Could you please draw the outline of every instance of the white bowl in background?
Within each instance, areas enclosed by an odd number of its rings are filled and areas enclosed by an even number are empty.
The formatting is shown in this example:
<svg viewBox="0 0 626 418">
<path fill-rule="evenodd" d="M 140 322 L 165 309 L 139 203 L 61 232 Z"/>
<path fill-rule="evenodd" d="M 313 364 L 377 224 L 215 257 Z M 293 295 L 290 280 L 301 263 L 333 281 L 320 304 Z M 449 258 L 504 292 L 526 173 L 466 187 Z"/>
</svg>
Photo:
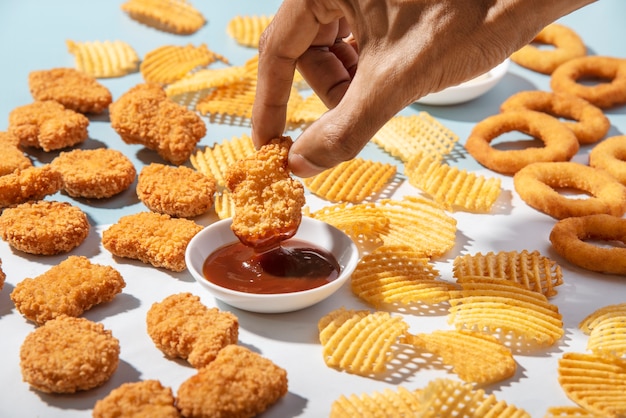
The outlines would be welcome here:
<svg viewBox="0 0 626 418">
<path fill-rule="evenodd" d="M 354 242 L 344 233 L 338 229 L 324 222 L 304 216 L 297 232 L 293 238 L 302 241 L 308 242 L 329 252 L 334 256 L 340 266 L 339 277 L 317 288 L 296 292 L 272 294 L 257 294 L 238 291 L 222 287 L 207 280 L 203 273 L 203 265 L 207 257 L 216 250 L 226 245 L 238 242 L 237 238 L 231 230 L 232 219 L 226 219 L 218 221 L 206 227 L 193 237 L 187 247 L 185 256 L 187 268 L 197 282 L 217 299 L 229 305 L 243 310 L 260 313 L 281 313 L 299 310 L 313 305 L 332 295 L 349 279 L 359 260 L 359 251 Z"/>
<path fill-rule="evenodd" d="M 455 86 L 449 87 L 439 92 L 429 94 L 417 100 L 416 103 L 424 105 L 450 105 L 463 103 L 474 99 L 484 94 L 494 87 L 504 76 L 507 72 L 511 61 L 507 59 L 486 73 L 473 79 Z"/>
</svg>

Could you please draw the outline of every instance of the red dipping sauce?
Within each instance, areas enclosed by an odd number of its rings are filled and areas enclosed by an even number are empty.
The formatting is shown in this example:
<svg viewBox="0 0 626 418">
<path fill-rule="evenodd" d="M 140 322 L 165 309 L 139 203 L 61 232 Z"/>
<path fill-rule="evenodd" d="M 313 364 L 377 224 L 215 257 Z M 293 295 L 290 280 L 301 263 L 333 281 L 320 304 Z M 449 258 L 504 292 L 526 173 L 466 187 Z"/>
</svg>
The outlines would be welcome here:
<svg viewBox="0 0 626 418">
<path fill-rule="evenodd" d="M 246 293 L 266 294 L 290 293 L 317 288 L 334 280 L 339 276 L 340 267 L 334 256 L 326 250 L 305 241 L 290 239 L 282 243 L 280 247 L 258 254 L 254 249 L 239 242 L 223 246 L 208 256 L 203 265 L 203 274 L 208 281 L 222 287 Z"/>
</svg>

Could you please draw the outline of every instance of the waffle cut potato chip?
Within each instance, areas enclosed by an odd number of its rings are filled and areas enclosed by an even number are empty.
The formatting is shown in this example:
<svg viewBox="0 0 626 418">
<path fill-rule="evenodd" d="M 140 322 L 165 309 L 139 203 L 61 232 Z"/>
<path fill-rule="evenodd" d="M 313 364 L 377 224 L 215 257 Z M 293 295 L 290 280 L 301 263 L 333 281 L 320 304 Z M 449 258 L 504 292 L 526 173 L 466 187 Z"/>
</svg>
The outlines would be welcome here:
<svg viewBox="0 0 626 418">
<path fill-rule="evenodd" d="M 221 193 L 216 193 L 215 198 L 214 205 L 215 211 L 219 219 L 224 219 L 231 218 L 234 216 L 236 208 L 235 202 L 231 193 L 227 189 L 223 189 Z"/>
<path fill-rule="evenodd" d="M 204 26 L 206 20 L 200 11 L 195 8 L 188 0 L 128 0 L 121 5 L 121 9 L 129 15 L 133 20 L 158 30 L 179 35 L 189 35 L 194 33 Z"/>
<path fill-rule="evenodd" d="M 294 127 L 305 127 L 320 118 L 329 108 L 322 101 L 317 94 L 313 93 L 304 99 L 300 105 L 295 110 L 287 122 L 288 125 Z"/>
<path fill-rule="evenodd" d="M 370 394 L 364 394 L 358 395 L 354 394 L 347 396 L 342 395 L 332 402 L 329 418 L 377 417 L 400 417 L 419 416 L 415 414 L 420 410 L 419 395 L 419 391 L 411 391 L 402 386 L 398 386 L 395 390 L 389 389 L 385 389 L 380 392 L 374 392 Z"/>
<path fill-rule="evenodd" d="M 353 293 L 363 300 L 377 308 L 385 304 L 395 304 L 406 305 L 417 302 L 435 304 L 449 299 L 449 292 L 454 286 L 438 279 L 439 273 L 427 258 L 422 257 L 408 246 L 380 246 L 370 254 L 363 256 L 359 262 L 351 277 L 351 288 Z"/>
<path fill-rule="evenodd" d="M 381 190 L 396 174 L 396 169 L 395 165 L 372 161 L 360 158 L 354 158 L 316 175 L 302 180 L 311 192 L 324 199 L 334 202 L 344 202 L 359 203 Z"/>
<path fill-rule="evenodd" d="M 255 15 L 250 16 L 234 16 L 228 23 L 226 29 L 227 34 L 241 46 L 253 48 L 258 48 L 260 37 L 262 33 L 272 20 L 273 16 Z"/>
<path fill-rule="evenodd" d="M 393 358 L 393 351 L 392 346 L 397 340 L 408 331 L 408 325 L 400 316 L 392 316 L 387 312 L 378 311 L 373 313 L 367 310 L 348 310 L 344 308 L 340 308 L 329 313 L 320 319 L 318 323 L 319 337 L 322 347 L 322 352 L 325 363 L 330 367 L 337 368 L 353 374 L 365 376 L 386 372 L 387 365 Z"/>
<path fill-rule="evenodd" d="M 456 279 L 461 279 L 468 276 L 479 276 L 509 280 L 522 285 L 526 288 L 543 294 L 549 298 L 558 294 L 555 288 L 563 283 L 561 267 L 554 261 L 547 257 L 543 256 L 537 251 L 522 250 L 521 252 L 515 251 L 508 251 L 468 254 L 455 257 L 453 264 L 453 274 Z"/>
<path fill-rule="evenodd" d="M 454 325 L 456 329 L 465 329 L 489 333 L 497 337 L 511 348 L 521 351 L 526 347 L 520 345 L 545 347 L 555 344 L 564 334 L 562 318 L 557 306 L 550 303 L 544 295 L 527 289 L 516 283 L 499 279 L 494 279 L 482 277 L 467 277 L 457 281 L 461 285 L 461 290 L 451 291 L 450 305 L 448 322 Z M 517 337 L 521 342 L 511 341 L 512 337 Z"/>
<path fill-rule="evenodd" d="M 207 176 L 211 175 L 216 181 L 219 187 L 225 187 L 225 176 L 228 168 L 236 162 L 254 154 L 256 150 L 251 138 L 247 134 L 243 134 L 239 137 L 234 137 L 229 140 L 225 140 L 210 147 L 206 147 L 202 150 L 200 150 L 190 156 L 190 161 L 193 167 L 198 171 Z"/>
<path fill-rule="evenodd" d="M 543 418 L 566 418 L 570 417 L 581 418 L 600 418 L 599 416 L 592 413 L 581 407 L 577 406 L 554 406 L 547 409 L 546 413 Z"/>
<path fill-rule="evenodd" d="M 192 73 L 188 74 L 184 77 L 167 85 L 165 88 L 166 95 L 171 98 L 188 94 L 202 92 L 214 88 L 233 83 L 245 76 L 245 70 L 243 66 L 231 66 L 224 68 L 210 68 L 200 69 Z"/>
<path fill-rule="evenodd" d="M 228 64 L 228 60 L 220 55 L 212 51 L 204 43 L 197 46 L 190 44 L 184 46 L 176 45 L 164 45 L 152 50 L 145 55 L 140 67 L 140 71 L 145 81 L 163 84 L 169 84 L 181 79 L 197 68 L 205 67 L 219 60 Z"/>
<path fill-rule="evenodd" d="M 139 66 L 139 58 L 134 48 L 127 43 L 120 40 L 114 40 L 77 42 L 72 40 L 67 40 L 66 45 L 70 53 L 74 56 L 76 69 L 97 78 L 111 78 L 124 76 L 136 72 Z"/>
<path fill-rule="evenodd" d="M 405 174 L 410 184 L 426 193 L 448 210 L 458 207 L 472 212 L 490 212 L 501 193 L 501 180 L 495 177 L 489 178 L 472 173 L 441 163 L 441 158 L 428 156 L 421 152 L 411 157 L 405 165 Z"/>
<path fill-rule="evenodd" d="M 622 357 L 626 354 L 626 303 L 610 305 L 601 308 L 593 312 L 582 320 L 578 327 L 586 334 L 589 335 L 587 349 L 595 354 Z"/>
<path fill-rule="evenodd" d="M 574 402 L 588 411 L 601 417 L 613 418 L 622 417 L 626 415 L 626 371 L 626 360 L 613 357 L 569 352 L 571 353 L 564 353 L 558 364 L 558 380 L 566 395 Z"/>
<path fill-rule="evenodd" d="M 386 232 L 389 222 L 388 218 L 384 216 L 383 211 L 376 207 L 374 203 L 365 203 L 353 205 L 345 202 L 325 207 L 308 215 L 314 218 L 323 221 L 332 225 L 341 230 L 352 238 L 357 244 L 361 243 L 366 244 L 370 243 L 375 247 L 382 245 L 382 240 L 381 236 Z"/>
<path fill-rule="evenodd" d="M 476 418 L 530 418 L 530 414 L 518 407 L 496 399 L 495 394 L 488 395 L 481 389 L 474 389 L 471 384 L 440 378 L 429 382 L 420 393 L 421 408 L 417 416 L 424 418 L 459 417 Z"/>
<path fill-rule="evenodd" d="M 405 342 L 438 355 L 442 358 L 443 363 L 452 366 L 455 373 L 465 382 L 486 385 L 502 381 L 513 376 L 516 370 L 516 363 L 511 351 L 493 336 L 486 334 L 465 330 L 440 330 L 427 334 L 407 335 Z"/>
<path fill-rule="evenodd" d="M 380 129 L 371 140 L 383 149 L 402 161 L 406 162 L 414 155 L 421 152 L 436 157 L 449 154 L 459 140 L 458 136 L 426 112 L 421 112 L 416 115 L 406 116 L 395 116 Z"/>
<path fill-rule="evenodd" d="M 424 257 L 437 257 L 443 255 L 454 246 L 456 235 L 456 220 L 447 214 L 441 206 L 432 200 L 411 196 L 405 196 L 402 200 L 388 199 L 383 199 L 377 202 L 377 206 L 389 220 L 389 225 L 387 231 L 382 237 L 385 245 L 407 245 Z"/>
</svg>

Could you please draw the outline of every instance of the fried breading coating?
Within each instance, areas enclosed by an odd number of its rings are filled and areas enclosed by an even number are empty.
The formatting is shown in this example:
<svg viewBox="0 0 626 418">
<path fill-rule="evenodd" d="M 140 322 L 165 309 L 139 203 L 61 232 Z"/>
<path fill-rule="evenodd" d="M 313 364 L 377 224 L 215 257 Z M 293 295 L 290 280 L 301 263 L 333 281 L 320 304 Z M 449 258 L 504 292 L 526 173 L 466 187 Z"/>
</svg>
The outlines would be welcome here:
<svg viewBox="0 0 626 418">
<path fill-rule="evenodd" d="M 72 146 L 84 142 L 88 135 L 89 119 L 82 114 L 66 108 L 56 101 L 49 100 L 47 101 L 37 101 L 30 104 L 18 107 L 12 110 L 9 115 L 9 123 L 8 132 L 19 139 L 20 145 L 39 148 L 47 152 Z"/>
<path fill-rule="evenodd" d="M 4 283 L 6 279 L 6 274 L 3 272 L 2 267 L 2 261 L 0 258 L 0 291 L 1 291 L 4 285 Z"/>
<path fill-rule="evenodd" d="M 163 386 L 159 380 L 146 380 L 137 382 L 125 383 L 113 390 L 104 398 L 96 402 L 92 414 L 92 418 L 179 418 L 180 414 L 174 404 L 175 399 L 171 388 Z"/>
<path fill-rule="evenodd" d="M 26 318 L 38 324 L 42 324 L 49 320 L 62 315 L 77 317 L 95 305 L 111 301 L 125 286 L 125 281 L 119 272 L 110 266 L 93 264 L 85 256 L 71 256 L 35 278 L 26 278 L 16 285 L 10 296 L 18 311 Z"/>
<path fill-rule="evenodd" d="M 172 271 L 179 272 L 186 269 L 185 256 L 186 248 L 189 242 L 203 227 L 192 220 L 172 218 L 168 215 L 151 212 L 140 212 L 140 213 L 124 216 L 102 233 L 102 245 L 115 256 L 139 260 L 155 267 L 161 267 Z"/>
<path fill-rule="evenodd" d="M 20 364 L 23 380 L 39 391 L 47 393 L 72 393 L 97 387 L 108 381 L 118 367 L 120 348 L 119 341 L 101 324 L 82 318 L 61 316 L 47 322 L 26 336 L 20 348 Z"/>
<path fill-rule="evenodd" d="M 182 217 L 186 218 L 198 216 L 206 212 L 213 206 L 216 189 L 216 182 L 214 178 L 205 175 L 185 166 L 174 167 L 156 163 L 152 163 L 142 169 L 139 175 L 136 191 L 139 198 L 150 210 L 159 213 L 167 214 L 174 217 Z"/>
<path fill-rule="evenodd" d="M 226 186 L 232 193 L 236 208 L 231 229 L 243 244 L 260 250 L 276 246 L 282 241 L 294 236 L 300 224 L 302 216 L 302 208 L 305 203 L 304 189 L 303 184 L 291 177 L 288 165 L 288 154 L 292 141 L 288 136 L 274 139 L 262 147 L 254 154 L 233 164 L 226 173 Z"/>
<path fill-rule="evenodd" d="M 287 393 L 288 383 L 286 371 L 268 359 L 244 347 L 236 345 L 229 345 L 221 350 L 215 360 L 180 385 L 177 394 L 177 405 L 184 417 L 223 417 L 236 418 L 253 417 L 266 410 Z"/>
<path fill-rule="evenodd" d="M 99 148 L 100 149 L 86 150 L 78 149 L 67 152 L 63 152 L 51 162 L 51 166 L 62 175 L 62 189 L 69 195 L 73 197 L 94 198 L 98 199 L 111 197 L 128 189 L 135 179 L 136 175 L 136 170 L 131 160 L 118 150 Z"/>
<path fill-rule="evenodd" d="M 40 200 L 49 195 L 54 194 L 60 190 L 62 186 L 62 179 L 61 174 L 48 165 L 37 167 L 30 167 L 23 169 L 16 169 L 11 173 L 0 177 L 0 209 L 16 205 L 30 201 Z"/>
<path fill-rule="evenodd" d="M 35 202 L 27 202 L 12 208 L 5 209 L 0 216 L 0 237 L 15 249 L 28 253 L 38 255 L 53 255 L 67 252 L 80 245 L 88 236 L 90 229 L 90 225 L 86 215 L 80 208 L 74 206 L 67 202 L 47 201 L 40 200 Z"/>
<path fill-rule="evenodd" d="M 176 165 L 182 164 L 188 160 L 196 145 L 206 134 L 206 125 L 199 115 L 169 99 L 161 86 L 157 84 L 146 83 L 137 85 L 130 89 L 109 106 L 111 125 L 126 144 L 140 144 L 155 151 L 165 160 Z"/>
<path fill-rule="evenodd" d="M 30 91 L 34 99 L 40 101 L 53 100 L 61 104 L 66 108 L 82 113 L 100 113 L 107 109 L 112 101 L 112 93 L 92 76 L 72 68 L 54 68 L 46 70 L 33 71 L 29 73 L 28 82 Z"/>
<path fill-rule="evenodd" d="M 8 132 L 0 132 L 0 154 L 2 157 L 0 160 L 0 177 L 11 173 L 18 169 L 24 169 L 32 167 L 32 162 L 22 151 L 18 146 L 20 140 Z"/>
<path fill-rule="evenodd" d="M 199 297 L 188 293 L 180 293 L 169 296 L 159 303 L 154 303 L 148 312 L 146 320 L 148 334 L 159 349 L 169 357 L 186 359 L 193 367 L 198 368 L 204 367 L 215 359 L 221 349 L 228 345 L 238 343 L 238 318 L 230 312 L 220 312 L 217 308 L 209 308 L 202 304 Z"/>
</svg>

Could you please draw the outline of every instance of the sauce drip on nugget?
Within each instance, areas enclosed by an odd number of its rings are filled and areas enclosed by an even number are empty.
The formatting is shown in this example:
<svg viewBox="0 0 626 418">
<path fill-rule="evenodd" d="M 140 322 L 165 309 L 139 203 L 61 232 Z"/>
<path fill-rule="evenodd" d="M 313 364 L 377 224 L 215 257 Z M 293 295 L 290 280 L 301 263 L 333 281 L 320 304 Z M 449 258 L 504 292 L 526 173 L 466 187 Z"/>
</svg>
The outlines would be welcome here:
<svg viewBox="0 0 626 418">
<path fill-rule="evenodd" d="M 251 156 L 238 161 L 226 173 L 226 186 L 233 195 L 236 210 L 233 217 L 232 230 L 242 243 L 260 252 L 278 247 L 281 242 L 295 235 L 302 219 L 302 211 L 305 201 L 303 185 L 291 176 L 288 166 L 288 154 L 292 141 L 288 136 L 273 139 Z"/>
</svg>

